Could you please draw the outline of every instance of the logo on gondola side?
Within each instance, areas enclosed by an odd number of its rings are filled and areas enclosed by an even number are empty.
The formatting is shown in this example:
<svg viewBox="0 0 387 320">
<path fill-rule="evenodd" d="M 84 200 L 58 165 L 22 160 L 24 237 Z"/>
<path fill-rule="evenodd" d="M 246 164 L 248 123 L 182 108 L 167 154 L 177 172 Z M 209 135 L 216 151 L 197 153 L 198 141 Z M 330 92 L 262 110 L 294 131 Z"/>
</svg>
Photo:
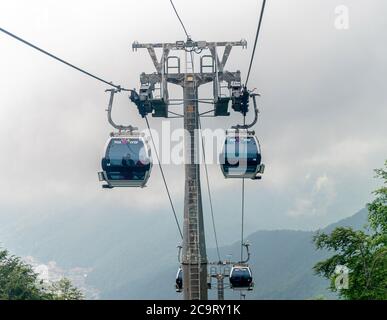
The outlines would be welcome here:
<svg viewBox="0 0 387 320">
<path fill-rule="evenodd" d="M 123 138 L 121 139 L 115 139 L 114 142 L 116 144 L 138 144 L 139 142 L 139 140 L 137 139 L 129 139 Z"/>
</svg>

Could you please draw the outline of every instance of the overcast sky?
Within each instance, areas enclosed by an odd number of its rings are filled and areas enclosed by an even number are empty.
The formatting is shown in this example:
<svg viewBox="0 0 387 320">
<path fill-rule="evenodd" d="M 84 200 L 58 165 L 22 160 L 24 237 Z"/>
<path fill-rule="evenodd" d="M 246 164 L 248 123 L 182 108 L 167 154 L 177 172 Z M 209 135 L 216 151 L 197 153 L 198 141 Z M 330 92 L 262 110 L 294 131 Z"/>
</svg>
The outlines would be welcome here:
<svg viewBox="0 0 387 320">
<path fill-rule="evenodd" d="M 262 95 L 259 101 L 262 116 L 255 130 L 261 142 L 266 171 L 262 181 L 247 181 L 246 206 L 247 232 L 278 228 L 314 229 L 353 214 L 365 205 L 377 183 L 373 178 L 373 169 L 382 166 L 387 156 L 387 110 L 386 106 L 387 32 L 387 3 L 383 0 L 358 1 L 318 0 L 270 0 L 267 6 L 250 82 Z M 97 175 L 104 145 L 111 129 L 106 120 L 107 95 L 104 91 L 106 86 L 48 58 L 5 35 L 0 33 L 0 166 L 2 170 L 0 182 L 0 213 L 3 217 L 14 210 L 40 212 L 87 205 L 92 208 L 119 204 L 132 215 L 143 214 L 156 215 L 170 208 L 158 171 L 155 166 L 146 189 L 102 190 Z M 0 1 L 0 26 L 91 72 L 127 87 L 138 87 L 140 73 L 155 71 L 146 51 L 131 52 L 132 41 L 153 42 L 184 40 L 184 34 L 167 0 L 115 1 L 26 1 Z M 247 39 L 248 49 L 233 48 L 226 70 L 232 71 L 239 69 L 245 77 L 252 48 L 261 2 L 254 0 L 231 1 L 201 0 L 192 1 L 174 0 L 189 32 L 195 40 L 219 41 Z M 211 166 L 210 175 L 220 238 L 225 237 L 240 220 L 240 181 L 225 181 L 219 168 Z M 117 97 L 115 118 L 145 129 L 145 124 L 124 93 Z M 182 166 L 166 166 L 166 173 L 177 208 L 182 217 L 183 184 Z M 349 30 L 335 29 L 335 7 L 345 4 L 349 10 Z M 240 119 L 235 113 L 231 118 L 203 119 L 202 127 L 227 128 Z M 154 128 L 160 128 L 160 119 L 150 119 Z M 181 120 L 172 120 L 172 128 L 182 127 Z M 204 195 L 205 214 L 208 218 L 208 198 Z M 171 90 L 177 96 L 181 94 L 176 90 Z"/>
</svg>

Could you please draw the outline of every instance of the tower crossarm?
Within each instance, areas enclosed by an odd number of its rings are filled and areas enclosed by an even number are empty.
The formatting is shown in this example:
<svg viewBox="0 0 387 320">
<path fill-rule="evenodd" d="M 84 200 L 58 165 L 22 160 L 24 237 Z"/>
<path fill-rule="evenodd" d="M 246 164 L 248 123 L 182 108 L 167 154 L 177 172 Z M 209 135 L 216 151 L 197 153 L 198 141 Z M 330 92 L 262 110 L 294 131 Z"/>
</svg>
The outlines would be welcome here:
<svg viewBox="0 0 387 320">
<path fill-rule="evenodd" d="M 178 41 L 170 43 L 140 43 L 136 41 L 132 43 L 132 48 L 135 52 L 138 49 L 161 48 L 172 50 L 187 50 L 191 48 L 204 49 L 209 49 L 214 47 L 239 46 L 243 48 L 247 48 L 247 41 L 243 39 L 239 41 L 225 41 L 217 42 L 197 41 L 193 41 L 188 39 L 187 41 Z"/>
</svg>

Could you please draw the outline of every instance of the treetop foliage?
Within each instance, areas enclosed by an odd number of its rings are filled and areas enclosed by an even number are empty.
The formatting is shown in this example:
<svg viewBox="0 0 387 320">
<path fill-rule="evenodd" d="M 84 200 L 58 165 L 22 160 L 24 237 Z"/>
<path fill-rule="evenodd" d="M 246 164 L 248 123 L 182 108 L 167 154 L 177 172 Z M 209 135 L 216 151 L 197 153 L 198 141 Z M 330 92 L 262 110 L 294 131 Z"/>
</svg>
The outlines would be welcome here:
<svg viewBox="0 0 387 320">
<path fill-rule="evenodd" d="M 63 278 L 56 282 L 52 282 L 48 283 L 39 279 L 38 274 L 33 270 L 32 266 L 24 262 L 18 257 L 10 255 L 8 251 L 0 248 L 0 300 L 79 300 L 84 298 L 82 292 L 71 284 L 70 280 Z"/>
<path fill-rule="evenodd" d="M 339 296 L 346 299 L 375 299 L 387 300 L 387 160 L 384 168 L 375 170 L 377 178 L 382 179 L 384 185 L 373 192 L 375 198 L 371 203 L 367 204 L 369 225 L 367 230 L 354 230 L 351 228 L 339 227 L 335 229 L 329 234 L 318 232 L 314 237 L 314 242 L 317 249 L 326 249 L 334 252 L 334 255 L 323 261 L 318 262 L 314 267 L 315 272 L 320 275 L 331 280 L 331 290 L 339 293 Z M 340 281 L 347 277 L 348 283 L 344 287 Z M 336 270 L 349 270 L 346 275 Z"/>
</svg>

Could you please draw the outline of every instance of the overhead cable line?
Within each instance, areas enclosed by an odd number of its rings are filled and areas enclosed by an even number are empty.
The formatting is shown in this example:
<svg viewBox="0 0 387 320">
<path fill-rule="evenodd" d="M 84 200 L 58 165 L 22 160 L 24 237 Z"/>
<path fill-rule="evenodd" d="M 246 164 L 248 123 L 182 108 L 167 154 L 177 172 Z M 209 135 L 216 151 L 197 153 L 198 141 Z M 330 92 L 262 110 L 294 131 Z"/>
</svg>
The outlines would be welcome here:
<svg viewBox="0 0 387 320">
<path fill-rule="evenodd" d="M 78 67 L 39 47 L 31 43 L 8 31 L 0 27 L 0 31 L 13 38 L 46 55 L 74 69 L 88 76 L 115 88 L 119 91 L 131 91 L 133 90 L 123 88 L 119 85 L 116 85 L 93 74 Z M 169 190 L 159 158 L 157 152 L 151 131 L 149 125 L 148 119 L 146 118 L 147 125 L 150 133 L 153 145 L 154 146 L 160 169 L 165 186 L 168 196 L 177 225 L 179 233 L 182 238 L 182 233 L 180 225 L 178 221 L 176 213 L 171 197 Z"/>
<path fill-rule="evenodd" d="M 243 178 L 242 181 L 242 190 L 241 199 L 242 197 L 241 206 L 242 206 L 241 213 L 241 256 L 240 260 L 242 263 L 243 259 L 243 253 L 244 235 L 244 217 L 245 199 L 245 178 Z"/>
<path fill-rule="evenodd" d="M 183 22 L 180 17 L 172 0 L 170 0 L 170 2 L 177 17 L 185 33 L 187 38 L 189 38 L 189 35 Z"/>
<path fill-rule="evenodd" d="M 255 40 L 252 53 L 248 71 L 245 83 L 245 86 L 248 86 L 247 85 L 250 75 L 253 62 L 256 48 L 260 31 L 262 23 L 264 13 L 266 2 L 266 0 L 263 0 L 259 21 L 256 33 Z"/>
<path fill-rule="evenodd" d="M 97 80 L 115 88 L 119 91 L 131 91 L 131 90 L 123 88 L 119 85 L 116 85 L 111 82 L 107 81 L 84 70 L 62 59 L 31 43 L 4 29 L 0 27 L 0 31 L 31 47 L 56 60 L 68 66 Z M 153 145 L 154 146 L 160 169 L 165 186 L 172 209 L 177 225 L 181 238 L 182 236 L 182 232 L 179 224 L 174 206 L 171 197 L 169 190 L 159 158 L 157 152 L 151 131 L 149 125 L 148 119 L 146 118 L 147 125 L 150 133 Z"/>
<path fill-rule="evenodd" d="M 264 13 L 266 2 L 266 0 L 263 0 L 260 15 L 256 33 L 255 38 L 253 49 L 249 65 L 248 72 L 246 77 L 245 86 L 247 86 L 251 72 L 252 66 L 254 59 L 256 49 L 260 32 L 262 24 Z M 241 261 L 243 261 L 243 256 L 244 234 L 244 225 L 245 203 L 245 178 L 242 179 L 241 208 L 241 250 L 240 254 L 241 258 Z M 244 124 L 245 126 L 245 121 L 246 115 L 244 115 Z"/>
<path fill-rule="evenodd" d="M 243 255 L 244 237 L 244 222 L 245 204 L 245 178 L 243 178 L 242 181 L 241 203 L 241 243 L 240 260 L 242 263 L 243 259 Z M 245 126 L 246 122 L 246 115 L 244 115 L 243 118 L 243 123 Z"/>
<path fill-rule="evenodd" d="M 178 220 L 175 208 L 173 204 L 173 203 L 169 189 L 160 160 L 156 147 L 147 117 L 145 117 L 146 122 L 149 132 L 152 142 L 155 152 L 155 153 L 158 163 L 162 177 L 165 187 L 169 200 L 174 216 L 175 221 L 177 225 L 178 230 L 181 237 L 182 239 L 183 237 L 183 235 L 181 229 L 180 224 Z"/>
<path fill-rule="evenodd" d="M 211 191 L 210 187 L 208 171 L 206 160 L 205 149 L 204 143 L 204 139 L 202 134 L 202 130 L 200 116 L 198 120 L 199 122 L 199 126 L 201 137 L 202 148 L 203 154 L 203 159 L 204 163 L 206 180 L 207 184 L 207 188 L 209 200 L 211 214 L 212 222 L 213 229 L 216 247 L 218 259 L 219 262 L 221 262 L 221 258 L 218 241 L 216 229 L 214 214 L 212 199 Z"/>
<path fill-rule="evenodd" d="M 10 32 L 0 27 L 0 31 L 9 36 L 17 40 L 38 51 L 74 69 L 86 75 L 106 84 L 117 89 L 119 91 L 131 91 L 130 89 L 126 89 L 121 87 L 120 85 L 116 85 L 93 74 L 72 64 L 45 50 L 29 42 Z"/>
</svg>

